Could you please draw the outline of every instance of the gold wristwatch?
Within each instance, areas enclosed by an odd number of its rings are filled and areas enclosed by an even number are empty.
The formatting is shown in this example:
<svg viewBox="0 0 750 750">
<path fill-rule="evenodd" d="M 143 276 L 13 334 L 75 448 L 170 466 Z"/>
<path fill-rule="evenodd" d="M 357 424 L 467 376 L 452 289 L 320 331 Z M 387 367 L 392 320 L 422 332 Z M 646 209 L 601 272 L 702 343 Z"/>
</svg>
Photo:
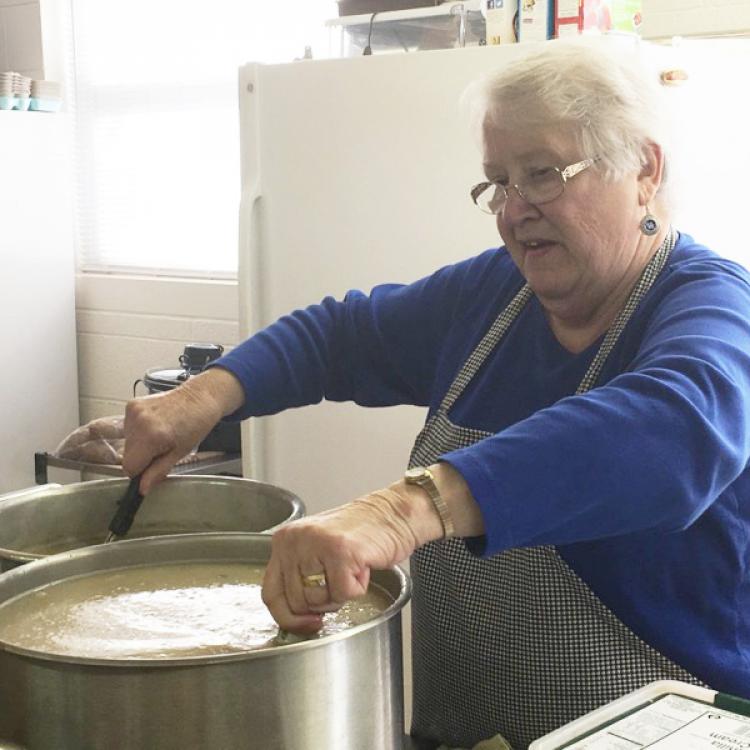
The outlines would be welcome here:
<svg viewBox="0 0 750 750">
<path fill-rule="evenodd" d="M 450 512 L 435 483 L 433 474 L 427 467 L 414 467 L 407 470 L 404 476 L 405 483 L 418 485 L 426 490 L 440 518 L 444 533 L 444 538 L 449 538 L 455 535 L 455 530 L 452 518 Z"/>
</svg>

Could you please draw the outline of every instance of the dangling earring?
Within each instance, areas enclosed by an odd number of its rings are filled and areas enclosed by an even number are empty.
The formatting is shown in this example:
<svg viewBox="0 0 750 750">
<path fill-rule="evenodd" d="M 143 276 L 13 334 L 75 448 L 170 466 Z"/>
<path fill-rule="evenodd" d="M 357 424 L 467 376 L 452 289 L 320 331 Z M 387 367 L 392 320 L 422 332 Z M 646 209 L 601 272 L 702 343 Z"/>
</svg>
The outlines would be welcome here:
<svg viewBox="0 0 750 750">
<path fill-rule="evenodd" d="M 660 225 L 656 217 L 650 213 L 650 209 L 646 205 L 646 214 L 640 222 L 640 230 L 644 235 L 651 236 L 657 233 Z"/>
</svg>

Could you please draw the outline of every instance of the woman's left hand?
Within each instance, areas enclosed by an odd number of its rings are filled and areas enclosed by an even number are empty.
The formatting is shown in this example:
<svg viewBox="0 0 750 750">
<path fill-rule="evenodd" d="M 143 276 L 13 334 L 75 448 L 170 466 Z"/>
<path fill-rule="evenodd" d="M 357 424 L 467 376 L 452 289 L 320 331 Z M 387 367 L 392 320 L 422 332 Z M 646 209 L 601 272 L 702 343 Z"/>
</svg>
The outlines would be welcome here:
<svg viewBox="0 0 750 750">
<path fill-rule="evenodd" d="M 336 509 L 301 519 L 280 528 L 273 534 L 271 558 L 266 570 L 263 586 L 263 600 L 282 630 L 302 634 L 312 634 L 322 626 L 322 613 L 339 609 L 346 601 L 366 594 L 372 569 L 385 569 L 406 559 L 419 546 L 443 535 L 440 519 L 429 501 L 390 489 L 369 495 Z"/>
</svg>

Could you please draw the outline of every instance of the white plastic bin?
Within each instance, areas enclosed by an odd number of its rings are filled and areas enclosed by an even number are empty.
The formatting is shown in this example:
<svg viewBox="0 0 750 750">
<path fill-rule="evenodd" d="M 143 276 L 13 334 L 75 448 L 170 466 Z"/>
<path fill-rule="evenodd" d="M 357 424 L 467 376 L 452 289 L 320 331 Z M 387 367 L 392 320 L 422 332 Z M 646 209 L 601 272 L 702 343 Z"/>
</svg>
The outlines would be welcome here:
<svg viewBox="0 0 750 750">
<path fill-rule="evenodd" d="M 597 709 L 537 740 L 530 745 L 529 750 L 642 750 L 716 750 L 723 747 L 750 748 L 750 701 L 723 693 L 682 682 L 665 680 L 654 682 L 615 701 Z"/>
</svg>

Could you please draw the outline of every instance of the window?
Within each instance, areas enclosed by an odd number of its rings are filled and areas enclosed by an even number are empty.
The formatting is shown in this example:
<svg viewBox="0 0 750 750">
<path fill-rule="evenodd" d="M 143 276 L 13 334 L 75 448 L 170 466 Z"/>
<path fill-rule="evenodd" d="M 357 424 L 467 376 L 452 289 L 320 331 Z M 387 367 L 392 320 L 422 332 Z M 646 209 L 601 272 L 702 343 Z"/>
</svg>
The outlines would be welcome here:
<svg viewBox="0 0 750 750">
<path fill-rule="evenodd" d="M 332 0 L 291 0 L 285 4 L 256 0 L 126 0 L 70 0 L 74 84 L 76 192 L 79 262 L 81 269 L 229 277 L 236 274 L 239 189 L 239 134 L 236 71 L 243 62 L 286 62 L 302 56 L 308 44 L 316 56 L 325 56 L 327 45 L 323 20 L 337 14 Z"/>
</svg>

